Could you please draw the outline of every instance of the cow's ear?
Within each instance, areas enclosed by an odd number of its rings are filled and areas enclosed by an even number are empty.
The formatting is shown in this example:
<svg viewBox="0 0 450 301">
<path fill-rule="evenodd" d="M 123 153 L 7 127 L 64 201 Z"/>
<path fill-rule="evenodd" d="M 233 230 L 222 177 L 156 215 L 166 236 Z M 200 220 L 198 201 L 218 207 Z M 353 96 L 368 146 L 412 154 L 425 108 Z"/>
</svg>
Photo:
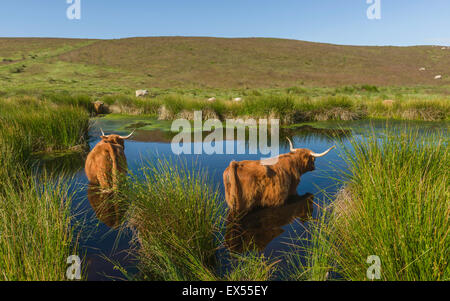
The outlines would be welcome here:
<svg viewBox="0 0 450 301">
<path fill-rule="evenodd" d="M 107 136 L 101 136 L 99 137 L 103 140 L 107 138 Z"/>
</svg>

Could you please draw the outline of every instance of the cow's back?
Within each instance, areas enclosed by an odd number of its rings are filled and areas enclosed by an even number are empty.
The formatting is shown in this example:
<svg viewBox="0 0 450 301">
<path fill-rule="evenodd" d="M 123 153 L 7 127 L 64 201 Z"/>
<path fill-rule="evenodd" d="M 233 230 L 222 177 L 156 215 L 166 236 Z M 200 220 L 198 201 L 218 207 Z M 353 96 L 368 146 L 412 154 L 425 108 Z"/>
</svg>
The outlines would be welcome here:
<svg viewBox="0 0 450 301">
<path fill-rule="evenodd" d="M 123 147 L 117 144 L 105 143 L 100 141 L 88 155 L 85 166 L 85 172 L 90 183 L 94 185 L 98 185 L 105 188 L 111 188 L 117 181 L 117 173 L 126 173 L 126 159 Z"/>
<path fill-rule="evenodd" d="M 246 211 L 257 207 L 279 206 L 287 198 L 288 194 L 287 190 L 283 188 L 290 184 L 285 176 L 278 171 L 272 166 L 265 166 L 260 164 L 260 161 L 243 161 L 241 162 L 232 162 L 229 167 L 225 170 L 224 174 L 225 198 L 230 209 L 234 211 Z"/>
</svg>

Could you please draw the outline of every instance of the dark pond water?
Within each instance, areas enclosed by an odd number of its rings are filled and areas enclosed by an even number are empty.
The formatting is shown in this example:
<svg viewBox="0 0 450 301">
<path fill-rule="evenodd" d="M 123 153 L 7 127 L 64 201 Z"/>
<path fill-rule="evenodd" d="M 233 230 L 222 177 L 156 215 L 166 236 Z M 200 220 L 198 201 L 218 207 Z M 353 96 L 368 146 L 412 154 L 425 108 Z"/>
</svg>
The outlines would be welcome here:
<svg viewBox="0 0 450 301">
<path fill-rule="evenodd" d="M 225 235 L 228 240 L 224 245 L 233 246 L 233 251 L 240 251 L 247 241 L 254 240 L 256 248 L 268 256 L 278 256 L 289 249 L 287 243 L 290 237 L 303 232 L 309 218 L 315 216 L 318 205 L 329 202 L 329 197 L 339 189 L 339 168 L 344 168 L 344 163 L 339 156 L 339 149 L 322 158 L 316 160 L 316 170 L 303 176 L 297 190 L 299 196 L 289 199 L 285 206 L 278 208 L 258 210 L 251 213 L 242 220 L 239 227 L 229 226 Z M 78 218 L 85 222 L 81 243 L 88 265 L 88 280 L 124 279 L 123 275 L 117 270 L 111 262 L 118 262 L 132 273 L 135 272 L 133 259 L 126 254 L 130 246 L 131 233 L 119 233 L 116 228 L 119 217 L 114 215 L 115 208 L 100 209 L 102 201 L 88 196 L 88 187 L 83 165 L 79 165 L 74 172 L 74 180 L 79 188 L 73 210 L 78 213 Z M 90 145 L 92 149 L 99 141 L 100 127 L 108 134 L 114 133 L 121 134 L 129 133 L 129 128 L 139 127 L 134 137 L 126 142 L 125 149 L 129 169 L 135 174 L 141 165 L 142 160 L 154 160 L 159 157 L 183 161 L 190 166 L 194 163 L 207 169 L 212 182 L 218 185 L 223 193 L 222 174 L 232 160 L 259 160 L 261 155 L 185 155 L 175 156 L 172 152 L 170 142 L 173 134 L 156 128 L 141 128 L 156 121 L 129 119 L 111 120 L 99 119 L 92 125 Z M 359 121 L 357 122 L 325 122 L 283 130 L 280 134 L 280 141 L 285 141 L 284 136 L 292 138 L 295 148 L 307 148 L 319 153 L 334 145 L 348 145 L 351 137 L 362 137 L 369 129 L 379 133 L 386 125 L 386 121 Z M 388 127 L 401 131 L 416 127 L 425 134 L 431 131 L 447 131 L 449 123 L 401 122 L 390 121 Z M 280 145 L 280 153 L 287 153 L 289 148 L 287 143 Z M 110 213 L 108 218 L 102 217 L 102 210 Z M 225 254 L 225 249 L 217 253 L 219 257 Z M 244 140 L 237 143 L 246 143 Z"/>
</svg>

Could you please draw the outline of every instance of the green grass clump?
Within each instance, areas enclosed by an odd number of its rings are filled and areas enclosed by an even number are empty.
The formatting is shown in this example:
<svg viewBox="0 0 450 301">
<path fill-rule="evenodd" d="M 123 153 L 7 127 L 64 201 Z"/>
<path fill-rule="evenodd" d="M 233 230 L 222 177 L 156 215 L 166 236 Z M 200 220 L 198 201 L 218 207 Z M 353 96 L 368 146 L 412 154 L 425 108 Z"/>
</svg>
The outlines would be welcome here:
<svg viewBox="0 0 450 301">
<path fill-rule="evenodd" d="M 449 120 L 450 116 L 450 109 L 448 100 L 444 98 L 430 96 L 425 98 L 420 97 L 406 98 L 405 99 L 401 97 L 394 101 L 392 105 L 385 105 L 381 99 L 367 102 L 368 110 L 368 118 L 389 118 L 403 120 L 417 120 L 430 121 Z"/>
<path fill-rule="evenodd" d="M 222 209 L 219 200 L 219 193 L 209 185 L 206 177 L 200 173 L 190 171 L 185 168 L 179 168 L 162 160 L 155 164 L 147 164 L 142 170 L 144 178 L 132 184 L 127 194 L 133 202 L 130 214 L 130 226 L 138 230 L 137 236 L 139 245 L 138 256 L 140 260 L 139 267 L 144 279 L 153 280 L 212 280 L 214 276 L 213 269 L 215 265 L 215 253 L 217 245 L 215 234 L 221 227 L 220 213 Z"/>
<path fill-rule="evenodd" d="M 142 178 L 136 177 L 127 189 L 125 195 L 133 201 L 128 212 L 128 226 L 135 230 L 136 236 L 136 254 L 139 261 L 137 280 L 189 281 L 240 280 L 268 280 L 272 274 L 273 266 L 265 258 L 255 254 L 243 255 L 233 255 L 232 270 L 226 275 L 219 275 L 220 265 L 216 259 L 216 252 L 221 246 L 220 234 L 224 228 L 223 217 L 224 211 L 223 202 L 217 189 L 210 184 L 206 173 L 195 168 L 189 169 L 182 163 L 178 165 L 172 162 L 159 160 L 155 163 L 146 163 L 142 170 Z"/>
<path fill-rule="evenodd" d="M 64 150 L 76 146 L 85 144 L 89 125 L 89 117 L 86 111 L 79 107 L 64 105 L 60 105 L 56 107 L 51 103 L 34 98 L 28 97 L 21 97 L 17 98 L 0 99 L 0 116 L 1 132 L 0 141 L 2 141 L 2 147 L 10 148 L 12 152 L 18 151 L 24 155 L 18 156 L 22 159 L 31 152 L 44 151 Z"/>
<path fill-rule="evenodd" d="M 368 256 L 375 255 L 381 258 L 381 279 L 391 281 L 430 281 L 450 279 L 449 253 L 450 243 L 450 227 L 449 218 L 450 212 L 449 171 L 450 159 L 447 136 L 443 134 L 420 135 L 416 132 L 410 133 L 395 133 L 387 131 L 382 138 L 369 135 L 361 140 L 353 140 L 351 148 L 344 148 L 343 156 L 347 164 L 348 172 L 344 173 L 344 188 L 339 194 L 332 207 L 332 213 L 327 209 L 322 212 L 322 218 L 311 231 L 312 235 L 306 262 L 302 268 L 297 270 L 297 275 L 306 275 L 310 278 L 324 280 L 328 272 L 336 272 L 346 280 L 368 280 L 366 272 L 370 265 L 366 263 Z"/>
<path fill-rule="evenodd" d="M 72 94 L 67 92 L 63 93 L 63 92 L 58 93 L 46 92 L 40 96 L 42 99 L 47 100 L 55 104 L 59 105 L 63 105 L 79 107 L 86 109 L 88 112 L 92 112 L 94 108 L 93 107 L 93 100 L 91 96 L 84 94 Z"/>
<path fill-rule="evenodd" d="M 73 196 L 68 182 L 63 179 L 63 175 L 56 177 L 33 171 L 32 167 L 34 152 L 67 149 L 85 143 L 88 125 L 88 113 L 81 108 L 69 106 L 57 106 L 34 98 L 0 99 L 0 179 L 0 280 L 66 280 L 67 258 L 72 255 L 77 255 L 77 245 L 70 209 Z"/>
<path fill-rule="evenodd" d="M 55 179 L 45 175 L 33 176 L 21 167 L 14 165 L 15 172 L 11 172 L 11 168 L 1 169 L 0 176 L 0 280 L 5 281 L 60 281 L 67 280 L 66 271 L 68 267 L 67 258 L 72 255 L 78 255 L 76 241 L 70 208 L 73 195 L 68 193 L 69 185 L 60 177 Z"/>
<path fill-rule="evenodd" d="M 14 165 L 20 163 L 24 162 L 30 158 L 32 153 L 32 144 L 30 141 L 31 139 L 27 136 L 23 130 L 17 122 L 7 122 L 1 119 L 0 120 L 0 164 L 5 168 L 10 168 L 14 169 Z"/>
<path fill-rule="evenodd" d="M 265 256 L 255 253 L 250 252 L 245 254 L 234 254 L 231 263 L 231 267 L 230 271 L 223 276 L 222 279 L 218 279 L 216 280 L 235 281 L 268 281 L 273 280 L 273 276 L 276 270 L 276 265 L 278 262 L 274 261 L 270 262 Z"/>
<path fill-rule="evenodd" d="M 259 117 L 271 115 L 269 114 L 273 113 L 277 114 L 290 113 L 294 108 L 294 97 L 287 95 L 265 95 L 263 96 L 255 96 L 247 98 L 241 105 L 235 104 L 236 108 L 235 109 L 237 114 L 242 115 L 246 115 Z"/>
</svg>

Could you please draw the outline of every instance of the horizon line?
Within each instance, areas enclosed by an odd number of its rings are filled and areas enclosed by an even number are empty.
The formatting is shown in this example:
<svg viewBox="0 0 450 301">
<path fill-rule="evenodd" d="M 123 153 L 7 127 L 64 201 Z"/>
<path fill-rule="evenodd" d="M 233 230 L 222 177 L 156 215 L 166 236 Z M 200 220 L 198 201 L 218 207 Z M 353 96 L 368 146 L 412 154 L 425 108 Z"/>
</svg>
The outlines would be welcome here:
<svg viewBox="0 0 450 301">
<path fill-rule="evenodd" d="M 202 36 L 193 36 L 173 35 L 153 36 L 131 36 L 112 38 L 92 38 L 78 37 L 38 36 L 0 36 L 0 39 L 30 39 L 34 38 L 39 39 L 66 39 L 89 40 L 101 40 L 105 41 L 112 40 L 121 40 L 139 38 L 201 38 L 224 39 L 275 39 L 282 40 L 303 42 L 319 44 L 325 44 L 338 46 L 361 47 L 449 47 L 450 45 L 438 44 L 420 44 L 402 45 L 384 44 L 380 45 L 354 44 L 344 44 L 325 42 L 303 40 L 291 38 L 275 37 L 261 37 L 257 36 L 251 37 L 252 36 L 244 37 L 238 37 Z"/>
</svg>

